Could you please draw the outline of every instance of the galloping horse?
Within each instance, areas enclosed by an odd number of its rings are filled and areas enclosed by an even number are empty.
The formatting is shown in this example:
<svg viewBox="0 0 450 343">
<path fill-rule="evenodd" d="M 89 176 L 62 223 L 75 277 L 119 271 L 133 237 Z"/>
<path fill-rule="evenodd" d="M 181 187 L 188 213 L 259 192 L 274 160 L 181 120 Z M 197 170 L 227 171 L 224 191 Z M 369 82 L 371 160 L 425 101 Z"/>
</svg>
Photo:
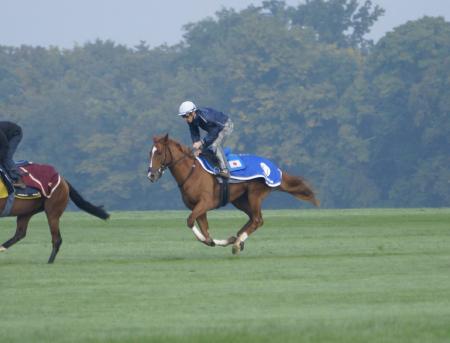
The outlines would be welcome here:
<svg viewBox="0 0 450 343">
<path fill-rule="evenodd" d="M 8 216 L 17 216 L 16 232 L 13 237 L 0 246 L 0 252 L 5 251 L 11 246 L 25 237 L 29 221 L 34 214 L 45 211 L 50 229 L 52 240 L 52 251 L 48 263 L 53 263 L 62 243 L 62 238 L 60 233 L 59 224 L 60 219 L 67 205 L 70 198 L 75 204 L 79 208 L 95 216 L 105 220 L 109 218 L 109 214 L 100 206 L 95 206 L 84 199 L 74 188 L 68 181 L 60 176 L 60 182 L 53 191 L 50 197 L 46 197 L 42 196 L 38 198 L 30 199 L 15 198 Z M 7 203 L 7 197 L 0 200 L 0 213 L 2 213 Z"/>
<path fill-rule="evenodd" d="M 239 230 L 236 237 L 232 236 L 226 240 L 215 240 L 210 237 L 208 230 L 207 212 L 220 206 L 219 201 L 220 186 L 215 177 L 204 170 L 189 148 L 169 138 L 167 134 L 164 136 L 154 137 L 152 150 L 149 155 L 150 162 L 148 176 L 151 182 L 157 181 L 162 175 L 164 171 L 168 168 L 178 184 L 184 204 L 192 211 L 187 219 L 187 226 L 191 228 L 198 240 L 211 247 L 216 245 L 225 246 L 232 244 L 232 254 L 238 254 L 244 247 L 244 242 L 255 230 L 263 225 L 261 209 L 262 202 L 273 189 L 289 193 L 299 199 L 307 201 L 318 207 L 320 202 L 316 199 L 313 189 L 300 177 L 292 176 L 283 171 L 281 184 L 275 188 L 268 187 L 262 179 L 254 179 L 237 183 L 229 183 L 229 200 L 234 206 L 248 215 L 249 219 L 245 225 Z M 196 226 L 195 221 L 200 226 L 200 232 Z"/>
</svg>

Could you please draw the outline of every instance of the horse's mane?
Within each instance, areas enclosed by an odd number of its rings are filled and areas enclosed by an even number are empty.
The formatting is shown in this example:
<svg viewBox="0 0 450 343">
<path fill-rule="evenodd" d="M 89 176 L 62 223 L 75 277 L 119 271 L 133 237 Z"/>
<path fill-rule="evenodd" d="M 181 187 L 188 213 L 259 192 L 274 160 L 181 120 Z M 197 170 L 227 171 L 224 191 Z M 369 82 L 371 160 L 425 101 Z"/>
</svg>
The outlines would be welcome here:
<svg viewBox="0 0 450 343">
<path fill-rule="evenodd" d="M 184 154 L 188 155 L 192 155 L 192 151 L 188 146 L 184 145 L 173 139 L 168 137 L 168 134 L 161 136 L 154 136 L 153 140 L 155 144 L 156 143 L 161 143 L 173 146 Z M 163 141 L 167 139 L 166 143 Z"/>
<path fill-rule="evenodd" d="M 184 145 L 173 139 L 169 138 L 168 140 L 169 144 L 174 145 L 178 150 L 187 155 L 191 155 L 192 153 L 191 149 L 188 146 Z"/>
</svg>

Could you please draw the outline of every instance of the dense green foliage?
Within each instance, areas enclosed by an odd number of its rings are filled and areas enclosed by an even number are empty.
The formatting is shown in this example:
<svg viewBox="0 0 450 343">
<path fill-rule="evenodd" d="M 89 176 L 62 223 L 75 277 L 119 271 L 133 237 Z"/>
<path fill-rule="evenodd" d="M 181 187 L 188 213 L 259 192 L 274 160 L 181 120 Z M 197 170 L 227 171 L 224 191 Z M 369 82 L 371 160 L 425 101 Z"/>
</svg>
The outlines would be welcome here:
<svg viewBox="0 0 450 343">
<path fill-rule="evenodd" d="M 115 209 L 145 209 L 178 208 L 182 206 L 176 185 L 167 174 L 157 185 L 150 185 L 146 179 L 147 157 L 153 135 L 167 133 L 188 145 L 190 141 L 186 125 L 176 114 L 179 104 L 188 98 L 202 106 L 214 107 L 231 115 L 235 123 L 235 131 L 229 145 L 239 152 L 256 153 L 272 159 L 291 173 L 305 176 L 316 187 L 324 207 L 449 206 L 450 200 L 450 24 L 443 19 L 426 17 L 403 25 L 390 32 L 375 45 L 364 37 L 383 10 L 370 1 L 344 0 L 309 0 L 294 7 L 288 7 L 281 1 L 264 1 L 261 7 L 251 6 L 239 12 L 226 8 L 211 18 L 187 25 L 183 42 L 174 46 L 148 47 L 145 42 L 133 48 L 117 45 L 111 41 L 94 41 L 71 49 L 0 46 L 0 118 L 17 121 L 24 127 L 25 137 L 16 157 L 53 164 L 89 198 Z M 268 201 L 268 205 L 279 207 L 298 207 L 297 201 L 284 197 Z"/>
<path fill-rule="evenodd" d="M 0 286 L 2 298 L 0 321 L 3 342 L 231 342 L 300 342 L 369 343 L 373 342 L 422 343 L 448 342 L 450 335 L 450 275 L 448 271 L 450 252 L 450 209 L 411 210 L 355 210 L 265 211 L 265 225 L 247 240 L 245 249 L 239 257 L 232 256 L 230 248 L 210 248 L 196 242 L 190 231 L 184 228 L 187 211 L 155 212 L 115 212 L 108 224 L 81 213 L 65 213 L 61 224 L 64 243 L 54 265 L 45 264 L 52 248 L 44 214 L 34 217 L 26 239 L 0 254 Z M 222 211 L 211 214 L 211 232 L 215 238 L 225 238 L 245 223 L 245 216 L 235 211 Z M 13 232 L 14 218 L 1 219 L 11 230 L 0 230 L 3 241 Z"/>
</svg>

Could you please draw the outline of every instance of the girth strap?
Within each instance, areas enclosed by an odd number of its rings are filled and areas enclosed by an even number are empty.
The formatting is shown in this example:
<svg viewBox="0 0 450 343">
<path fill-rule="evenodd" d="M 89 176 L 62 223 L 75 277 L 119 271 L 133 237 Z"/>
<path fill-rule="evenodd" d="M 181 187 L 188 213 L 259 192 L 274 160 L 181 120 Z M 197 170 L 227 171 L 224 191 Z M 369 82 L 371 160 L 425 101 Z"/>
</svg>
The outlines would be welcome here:
<svg viewBox="0 0 450 343">
<path fill-rule="evenodd" d="M 15 199 L 15 195 L 14 192 L 10 194 L 9 195 L 7 199 L 3 210 L 0 214 L 0 217 L 5 217 L 10 215 Z"/>
<path fill-rule="evenodd" d="M 217 177 L 216 178 L 219 184 L 219 204 L 216 208 L 222 207 L 228 204 L 229 200 L 229 183 L 227 178 Z"/>
</svg>

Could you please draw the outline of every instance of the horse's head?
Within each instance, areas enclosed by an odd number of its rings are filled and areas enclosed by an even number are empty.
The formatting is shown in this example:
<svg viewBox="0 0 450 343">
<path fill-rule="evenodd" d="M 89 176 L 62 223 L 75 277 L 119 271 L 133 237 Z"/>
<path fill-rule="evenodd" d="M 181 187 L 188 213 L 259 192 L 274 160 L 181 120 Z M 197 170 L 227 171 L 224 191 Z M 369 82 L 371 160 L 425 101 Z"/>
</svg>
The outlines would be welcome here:
<svg viewBox="0 0 450 343">
<path fill-rule="evenodd" d="M 169 141 L 167 133 L 166 135 L 161 137 L 155 136 L 153 139 L 153 145 L 151 150 L 149 153 L 149 164 L 147 177 L 151 182 L 155 182 L 161 177 L 165 170 L 171 162 L 172 158 L 168 145 Z"/>
</svg>

